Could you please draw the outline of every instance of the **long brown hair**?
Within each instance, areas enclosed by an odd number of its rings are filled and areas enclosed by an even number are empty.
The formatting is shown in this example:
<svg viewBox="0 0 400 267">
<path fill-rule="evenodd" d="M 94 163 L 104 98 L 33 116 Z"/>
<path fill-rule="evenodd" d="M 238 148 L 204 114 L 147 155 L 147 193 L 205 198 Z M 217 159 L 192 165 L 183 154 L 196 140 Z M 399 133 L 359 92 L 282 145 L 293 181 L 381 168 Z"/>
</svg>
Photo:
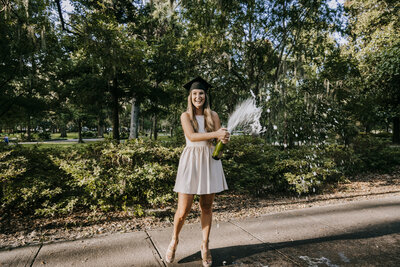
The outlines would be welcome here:
<svg viewBox="0 0 400 267">
<path fill-rule="evenodd" d="M 214 122 L 212 118 L 212 112 L 210 108 L 209 102 L 209 98 L 206 92 L 205 93 L 205 101 L 203 105 L 204 123 L 206 132 L 211 132 L 215 130 L 214 127 Z M 189 92 L 188 101 L 188 106 L 187 111 L 189 114 L 190 120 L 192 124 L 193 128 L 195 132 L 198 132 L 199 128 L 197 120 L 195 114 L 195 107 L 193 106 L 192 99 L 192 91 Z"/>
</svg>

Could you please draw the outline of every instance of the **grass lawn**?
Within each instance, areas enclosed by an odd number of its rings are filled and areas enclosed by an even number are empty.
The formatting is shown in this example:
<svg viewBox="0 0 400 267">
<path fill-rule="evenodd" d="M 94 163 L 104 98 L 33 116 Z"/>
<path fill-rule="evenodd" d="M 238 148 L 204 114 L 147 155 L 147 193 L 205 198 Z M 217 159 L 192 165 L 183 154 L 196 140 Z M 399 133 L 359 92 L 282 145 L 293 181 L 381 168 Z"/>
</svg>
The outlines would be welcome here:
<svg viewBox="0 0 400 267">
<path fill-rule="evenodd" d="M 170 141 L 171 139 L 170 135 L 158 135 L 157 140 L 162 141 Z M 145 137 L 147 136 L 139 136 L 140 139 L 149 140 L 150 140 L 149 136 Z"/>
<path fill-rule="evenodd" d="M 36 146 L 40 149 L 53 148 L 51 149 L 58 148 L 62 149 L 65 148 L 79 146 L 85 146 L 89 144 L 87 143 L 78 143 L 72 142 L 74 143 L 69 142 L 67 143 L 58 143 L 50 144 L 46 143 L 30 144 L 20 144 L 21 146 L 28 147 L 32 147 Z"/>
<path fill-rule="evenodd" d="M 66 139 L 65 137 L 61 137 L 60 135 L 62 134 L 58 133 L 51 134 L 51 140 L 55 140 L 70 139 L 78 139 L 78 132 L 69 132 L 68 131 Z M 104 134 L 105 137 L 109 135 L 108 134 Z"/>
<path fill-rule="evenodd" d="M 51 134 L 51 140 L 64 139 L 77 139 L 78 137 L 78 133 L 76 132 L 68 132 L 67 135 L 67 137 L 63 137 L 59 136 L 62 134 L 58 133 L 55 133 Z"/>
<path fill-rule="evenodd" d="M 72 139 L 77 139 L 78 137 L 78 133 L 76 132 L 70 132 L 72 133 L 67 133 L 67 137 L 60 137 L 60 133 L 57 133 L 51 134 L 51 140 L 55 140 Z M 20 140 L 21 138 L 21 133 L 18 133 L 14 134 L 8 134 L 8 137 L 11 139 L 16 139 Z M 32 135 L 34 136 L 35 133 L 33 131 Z M 1 135 L 4 136 L 4 134 Z"/>
<path fill-rule="evenodd" d="M 30 146 L 39 145 L 44 148 L 49 147 L 54 147 L 55 145 L 60 146 L 68 147 L 69 146 L 79 145 L 83 145 L 87 143 L 88 141 L 82 144 L 78 144 L 77 142 L 72 142 L 67 140 L 76 139 L 78 139 L 78 132 L 68 132 L 66 137 L 60 137 L 60 133 L 55 133 L 51 134 L 51 139 L 49 140 L 35 140 L 37 139 L 32 140 L 32 142 L 36 142 L 38 143 L 28 144 L 20 144 L 26 146 Z M 8 135 L 11 143 L 16 142 L 20 143 L 25 141 L 21 141 L 21 134 L 12 134 Z M 168 142 L 172 140 L 169 134 L 159 134 L 157 140 L 160 141 Z M 105 138 L 111 138 L 112 136 L 112 132 L 109 133 L 104 135 Z M 142 135 L 144 136 L 139 136 L 140 139 L 149 140 L 149 136 L 146 136 Z M 42 143 L 48 141 L 59 141 L 55 143 Z M 126 142 L 124 141 L 128 138 L 121 138 L 121 142 Z M 92 142 L 97 142 L 95 141 L 89 141 Z M 35 138 L 35 136 L 32 137 Z M 65 140 L 64 142 L 62 141 Z"/>
</svg>

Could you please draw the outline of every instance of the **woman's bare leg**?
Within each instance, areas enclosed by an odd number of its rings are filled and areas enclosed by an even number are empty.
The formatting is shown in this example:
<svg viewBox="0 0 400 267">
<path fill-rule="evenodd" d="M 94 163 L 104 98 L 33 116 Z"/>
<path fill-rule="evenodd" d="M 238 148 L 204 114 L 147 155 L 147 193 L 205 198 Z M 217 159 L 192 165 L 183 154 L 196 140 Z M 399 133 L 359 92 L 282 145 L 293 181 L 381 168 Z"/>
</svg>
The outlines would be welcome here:
<svg viewBox="0 0 400 267">
<path fill-rule="evenodd" d="M 214 200 L 215 194 L 209 194 L 205 195 L 201 195 L 200 198 L 201 217 L 202 235 L 203 239 L 203 243 L 205 243 L 205 249 L 208 249 L 208 242 L 211 228 L 212 220 L 212 205 Z"/>
<path fill-rule="evenodd" d="M 193 203 L 194 195 L 190 194 L 178 193 L 178 207 L 175 214 L 174 219 L 174 230 L 173 234 L 172 239 L 178 240 L 180 231 L 181 231 L 182 227 L 187 216 L 191 209 L 192 203 Z"/>
<path fill-rule="evenodd" d="M 193 201 L 194 195 L 188 194 L 178 193 L 178 207 L 175 214 L 174 219 L 174 229 L 172 237 L 172 239 L 169 245 L 166 253 L 165 260 L 169 263 L 173 262 L 176 248 L 177 245 L 179 240 L 179 234 L 181 230 L 184 223 L 185 219 L 190 211 Z"/>
</svg>

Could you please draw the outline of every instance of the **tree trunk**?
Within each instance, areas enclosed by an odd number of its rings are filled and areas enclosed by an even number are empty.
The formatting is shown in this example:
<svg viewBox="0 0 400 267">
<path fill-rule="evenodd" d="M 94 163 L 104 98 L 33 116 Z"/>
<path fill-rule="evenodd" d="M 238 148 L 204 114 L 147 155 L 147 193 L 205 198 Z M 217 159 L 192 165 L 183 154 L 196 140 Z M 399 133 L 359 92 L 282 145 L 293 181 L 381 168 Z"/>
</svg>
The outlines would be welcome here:
<svg viewBox="0 0 400 267">
<path fill-rule="evenodd" d="M 97 136 L 103 138 L 104 136 L 104 129 L 102 120 L 100 116 L 98 118 L 97 132 Z"/>
<path fill-rule="evenodd" d="M 140 104 L 138 100 L 135 105 L 134 112 L 134 138 L 139 138 L 139 122 L 140 108 Z"/>
<path fill-rule="evenodd" d="M 82 123 L 81 119 L 78 119 L 78 143 L 83 143 L 82 134 Z"/>
<path fill-rule="evenodd" d="M 283 135 L 284 148 L 285 150 L 288 144 L 288 125 L 286 101 L 286 90 L 285 86 L 281 86 L 282 98 L 284 99 L 282 100 L 283 106 L 282 104 L 284 116 Z"/>
<path fill-rule="evenodd" d="M 367 134 L 371 132 L 371 126 L 368 122 L 365 126 L 365 130 Z"/>
<path fill-rule="evenodd" d="M 129 139 L 134 139 L 138 138 L 139 119 L 140 106 L 136 98 L 132 98 L 132 108 L 131 113 L 130 132 Z"/>
<path fill-rule="evenodd" d="M 30 141 L 31 139 L 31 119 L 30 115 L 28 115 L 27 130 L 27 140 Z"/>
<path fill-rule="evenodd" d="M 143 119 L 144 118 L 139 118 L 139 126 L 138 124 L 139 129 L 139 133 L 142 132 L 143 132 L 143 121 L 142 123 Z"/>
<path fill-rule="evenodd" d="M 158 135 L 157 122 L 157 114 L 154 114 L 153 119 L 153 125 L 152 129 L 153 127 L 154 136 L 154 140 L 157 140 Z"/>
<path fill-rule="evenodd" d="M 400 117 L 398 116 L 397 116 L 393 118 L 393 143 L 398 144 L 400 144 Z"/>
<path fill-rule="evenodd" d="M 66 127 L 64 124 L 62 127 L 61 125 L 60 132 L 60 137 L 67 137 L 67 134 Z"/>
<path fill-rule="evenodd" d="M 128 140 L 129 139 L 133 139 L 135 138 L 134 135 L 134 124 L 135 108 L 135 104 L 136 100 L 134 96 L 131 100 L 131 108 L 130 125 L 130 132 Z"/>
<path fill-rule="evenodd" d="M 152 139 L 153 135 L 153 131 L 154 127 L 153 129 L 154 126 L 153 121 L 153 117 L 151 117 L 151 123 L 152 121 L 150 128 L 150 139 Z"/>
<path fill-rule="evenodd" d="M 141 132 L 145 134 L 146 138 L 148 136 L 148 132 L 146 128 L 145 130 L 145 119 L 143 116 L 139 118 L 139 133 Z"/>
<path fill-rule="evenodd" d="M 119 141 L 120 137 L 119 132 L 119 105 L 118 101 L 119 96 L 118 95 L 118 82 L 116 77 L 114 77 L 113 82 L 112 89 L 111 87 L 112 103 L 112 113 L 113 133 L 113 138 L 115 141 Z"/>
</svg>

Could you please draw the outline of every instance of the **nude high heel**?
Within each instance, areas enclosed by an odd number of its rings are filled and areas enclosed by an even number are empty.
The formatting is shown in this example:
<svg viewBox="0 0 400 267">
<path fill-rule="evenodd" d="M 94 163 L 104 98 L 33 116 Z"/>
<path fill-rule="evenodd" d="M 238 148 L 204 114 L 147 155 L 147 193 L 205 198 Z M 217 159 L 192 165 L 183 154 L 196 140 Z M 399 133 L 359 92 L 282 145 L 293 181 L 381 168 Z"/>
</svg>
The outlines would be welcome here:
<svg viewBox="0 0 400 267">
<path fill-rule="evenodd" d="M 201 245 L 201 249 L 202 265 L 204 267 L 211 267 L 212 265 L 212 258 L 211 253 L 209 248 L 207 251 L 207 253 L 203 251 L 203 245 L 207 243 L 208 245 L 209 241 L 205 242 L 203 241 Z"/>
<path fill-rule="evenodd" d="M 175 254 L 176 250 L 179 240 L 177 238 L 175 248 L 173 248 L 172 241 L 175 241 L 175 239 L 172 239 L 167 249 L 166 256 L 165 254 L 165 259 L 167 263 L 171 263 L 173 262 L 175 258 Z"/>
</svg>

